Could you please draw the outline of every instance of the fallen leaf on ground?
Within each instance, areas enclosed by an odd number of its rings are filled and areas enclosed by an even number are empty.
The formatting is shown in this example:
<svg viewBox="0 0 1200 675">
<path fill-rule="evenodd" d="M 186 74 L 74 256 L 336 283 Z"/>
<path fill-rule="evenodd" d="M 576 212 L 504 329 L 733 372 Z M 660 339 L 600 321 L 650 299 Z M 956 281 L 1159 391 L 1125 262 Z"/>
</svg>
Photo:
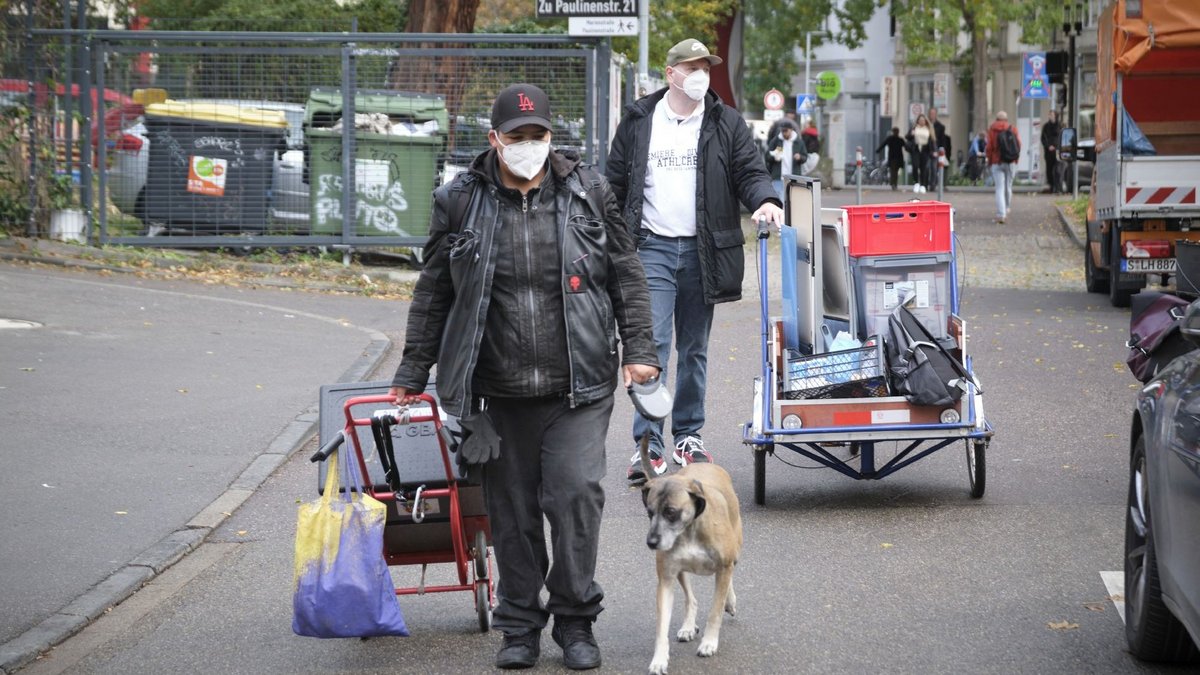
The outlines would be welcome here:
<svg viewBox="0 0 1200 675">
<path fill-rule="evenodd" d="M 1052 630 L 1073 630 L 1079 628 L 1079 624 L 1067 621 L 1062 621 L 1058 622 L 1048 622 L 1047 626 Z"/>
<path fill-rule="evenodd" d="M 1082 604 L 1087 609 L 1091 611 L 1097 612 L 1101 612 L 1105 611 L 1105 604 L 1101 602 L 1090 602 Z"/>
</svg>

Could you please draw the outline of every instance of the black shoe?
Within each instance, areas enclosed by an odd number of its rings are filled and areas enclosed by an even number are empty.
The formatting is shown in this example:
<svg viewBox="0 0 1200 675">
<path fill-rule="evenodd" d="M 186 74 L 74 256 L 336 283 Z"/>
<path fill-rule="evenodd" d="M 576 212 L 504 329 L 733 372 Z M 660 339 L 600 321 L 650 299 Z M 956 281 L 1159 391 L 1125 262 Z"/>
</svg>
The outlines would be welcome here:
<svg viewBox="0 0 1200 675">
<path fill-rule="evenodd" d="M 584 670 L 598 668 L 601 664 L 600 652 L 592 632 L 592 619 L 583 617 L 555 617 L 552 635 L 555 642 L 563 649 L 564 666 L 574 670 Z"/>
<path fill-rule="evenodd" d="M 505 634 L 502 645 L 496 656 L 495 667 L 502 669 L 526 669 L 534 666 L 540 654 L 540 630 L 530 630 L 524 633 L 514 634 Z"/>
</svg>

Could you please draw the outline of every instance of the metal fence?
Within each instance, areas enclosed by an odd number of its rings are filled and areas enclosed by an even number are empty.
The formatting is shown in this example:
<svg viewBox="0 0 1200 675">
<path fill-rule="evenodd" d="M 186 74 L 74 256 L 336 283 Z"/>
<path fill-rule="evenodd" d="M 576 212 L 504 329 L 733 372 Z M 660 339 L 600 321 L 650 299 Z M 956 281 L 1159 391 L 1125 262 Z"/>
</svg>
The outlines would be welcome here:
<svg viewBox="0 0 1200 675">
<path fill-rule="evenodd" d="M 434 188 L 465 169 L 476 154 L 487 148 L 491 100 L 500 89 L 520 80 L 542 86 L 552 99 L 554 146 L 578 150 L 586 160 L 603 166 L 613 113 L 611 58 L 606 41 L 554 35 L 489 35 L 32 30 L 5 41 L 3 106 L 22 105 L 22 118 L 14 127 L 30 175 L 51 175 L 49 190 L 29 190 L 30 227 L 40 228 L 45 210 L 64 201 L 61 186 L 75 184 L 69 200 L 87 213 L 94 242 L 151 246 L 419 246 L 426 237 Z"/>
</svg>

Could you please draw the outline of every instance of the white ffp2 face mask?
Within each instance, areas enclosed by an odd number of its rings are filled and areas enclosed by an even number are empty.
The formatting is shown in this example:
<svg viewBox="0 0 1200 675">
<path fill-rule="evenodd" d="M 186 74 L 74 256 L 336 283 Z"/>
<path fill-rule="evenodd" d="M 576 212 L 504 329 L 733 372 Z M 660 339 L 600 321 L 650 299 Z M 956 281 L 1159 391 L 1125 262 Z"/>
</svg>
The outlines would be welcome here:
<svg viewBox="0 0 1200 675">
<path fill-rule="evenodd" d="M 708 91 L 710 80 L 709 73 L 702 70 L 696 70 L 685 77 L 682 86 L 676 85 L 679 88 L 691 99 L 698 102 L 702 100 Z"/>
<path fill-rule="evenodd" d="M 505 145 L 497 133 L 497 141 L 501 148 L 500 153 L 503 161 L 514 174 L 527 180 L 532 180 L 541 170 L 547 159 L 550 148 L 550 142 L 531 140 Z"/>
</svg>

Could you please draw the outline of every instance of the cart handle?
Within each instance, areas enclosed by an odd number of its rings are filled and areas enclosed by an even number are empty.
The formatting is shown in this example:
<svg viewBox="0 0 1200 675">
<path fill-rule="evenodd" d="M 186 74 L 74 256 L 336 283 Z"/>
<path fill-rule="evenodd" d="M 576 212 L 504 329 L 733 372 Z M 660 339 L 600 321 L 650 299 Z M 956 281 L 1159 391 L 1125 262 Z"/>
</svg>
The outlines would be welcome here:
<svg viewBox="0 0 1200 675">
<path fill-rule="evenodd" d="M 768 220 L 765 216 L 761 216 L 756 220 L 757 230 L 757 239 L 765 239 L 769 238 L 770 228 L 769 230 Z"/>
<path fill-rule="evenodd" d="M 345 442 L 346 436 L 344 430 L 339 430 L 336 435 L 322 446 L 315 454 L 310 457 L 310 461 L 314 463 L 323 462 Z"/>
</svg>

